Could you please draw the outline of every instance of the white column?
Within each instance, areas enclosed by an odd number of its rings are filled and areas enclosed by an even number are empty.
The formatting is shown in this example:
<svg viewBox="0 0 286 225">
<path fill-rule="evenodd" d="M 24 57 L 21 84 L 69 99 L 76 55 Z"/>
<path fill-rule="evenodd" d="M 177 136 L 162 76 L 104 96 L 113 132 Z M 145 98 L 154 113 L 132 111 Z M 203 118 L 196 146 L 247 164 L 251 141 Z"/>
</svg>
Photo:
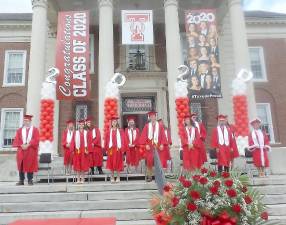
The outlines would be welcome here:
<svg viewBox="0 0 286 225">
<path fill-rule="evenodd" d="M 98 125 L 101 130 L 103 130 L 104 124 L 104 97 L 105 93 L 104 89 L 106 84 L 114 73 L 114 63 L 113 30 L 113 0 L 98 0 L 99 14 L 99 56 L 98 63 L 99 67 L 98 72 L 98 91 L 99 97 L 98 106 L 98 110 L 99 118 Z"/>
<path fill-rule="evenodd" d="M 175 99 L 175 83 L 177 78 L 178 72 L 178 67 L 183 63 L 182 58 L 181 47 L 179 26 L 178 7 L 178 0 L 164 0 L 165 16 L 165 25 L 166 43 L 167 61 L 168 79 L 169 109 L 170 121 L 170 125 L 172 136 L 173 145 L 177 147 L 179 143 L 178 132 L 177 121 Z"/>
<path fill-rule="evenodd" d="M 246 30 L 245 21 L 241 0 L 228 0 L 228 4 L 230 16 L 230 20 L 232 33 L 233 49 L 234 55 L 234 59 L 235 75 L 243 68 L 250 70 L 250 60 L 248 46 Z M 248 99 L 249 115 L 250 119 L 256 117 L 257 113 L 256 112 L 256 105 L 254 89 L 253 82 L 248 83 L 247 95 Z"/>
<path fill-rule="evenodd" d="M 30 50 L 29 73 L 28 83 L 27 98 L 27 113 L 34 115 L 33 122 L 34 126 L 39 126 L 40 103 L 40 99 L 41 85 L 44 78 L 45 70 L 46 49 L 47 27 L 47 0 L 32 0 L 33 17 L 32 24 L 31 46 Z"/>
</svg>

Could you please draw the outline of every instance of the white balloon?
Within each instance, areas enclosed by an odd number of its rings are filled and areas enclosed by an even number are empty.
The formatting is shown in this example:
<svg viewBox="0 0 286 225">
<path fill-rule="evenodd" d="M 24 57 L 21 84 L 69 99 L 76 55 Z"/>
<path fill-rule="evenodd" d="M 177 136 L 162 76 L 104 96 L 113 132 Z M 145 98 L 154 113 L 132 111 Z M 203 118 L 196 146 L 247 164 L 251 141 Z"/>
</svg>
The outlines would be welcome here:
<svg viewBox="0 0 286 225">
<path fill-rule="evenodd" d="M 115 73 L 114 75 L 106 85 L 105 88 L 105 98 L 114 98 L 119 99 L 120 95 L 119 94 L 119 87 L 123 86 L 124 85 L 126 81 L 126 77 L 122 74 L 118 73 Z M 116 80 L 117 78 L 121 78 L 122 80 L 119 84 Z"/>
<path fill-rule="evenodd" d="M 243 156 L 245 155 L 245 149 L 248 148 L 248 136 L 238 136 L 236 139 L 236 141 L 238 149 L 240 155 Z"/>
</svg>

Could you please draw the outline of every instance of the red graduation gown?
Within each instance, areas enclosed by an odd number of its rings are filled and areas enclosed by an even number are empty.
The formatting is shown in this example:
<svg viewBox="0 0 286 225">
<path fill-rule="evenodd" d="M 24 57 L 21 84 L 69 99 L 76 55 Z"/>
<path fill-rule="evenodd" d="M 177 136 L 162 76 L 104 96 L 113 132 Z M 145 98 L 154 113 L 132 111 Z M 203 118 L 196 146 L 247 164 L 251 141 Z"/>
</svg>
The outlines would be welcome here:
<svg viewBox="0 0 286 225">
<path fill-rule="evenodd" d="M 219 138 L 218 134 L 217 127 L 215 127 L 212 132 L 211 141 L 211 146 L 218 149 L 217 156 L 218 162 L 218 166 L 225 166 L 229 167 L 232 158 L 231 157 L 231 153 L 233 146 L 233 140 L 231 132 L 229 128 L 226 127 L 224 128 L 228 130 L 228 134 L 229 144 L 227 145 L 220 145 L 219 142 Z"/>
<path fill-rule="evenodd" d="M 16 157 L 17 161 L 17 166 L 19 171 L 32 173 L 33 172 L 37 172 L 38 170 L 38 157 L 39 137 L 39 132 L 37 128 L 33 127 L 32 137 L 29 146 L 25 151 L 21 147 L 22 144 L 24 144 L 22 138 L 22 129 L 27 129 L 25 128 L 20 128 L 16 131 L 16 135 L 13 142 L 13 147 L 17 147 L 17 153 Z M 29 128 L 26 133 L 28 137 L 28 134 Z M 22 168 L 21 170 L 21 166 L 22 164 Z"/>
<path fill-rule="evenodd" d="M 231 153 L 231 159 L 234 160 L 232 159 L 237 158 L 239 157 L 239 153 L 236 141 L 235 128 L 233 125 L 230 125 L 229 128 L 231 132 L 232 136 L 232 145 L 233 143 L 232 147 L 233 151 Z"/>
<path fill-rule="evenodd" d="M 89 155 L 90 168 L 91 167 L 101 167 L 103 164 L 103 153 L 101 143 L 101 136 L 99 128 L 95 127 L 88 131 Z M 93 138 L 92 132 L 93 134 L 93 129 L 95 129 L 95 138 Z"/>
<path fill-rule="evenodd" d="M 73 169 L 78 172 L 85 172 L 89 170 L 89 165 L 88 148 L 88 143 L 86 148 L 85 146 L 84 139 L 84 131 L 80 132 L 80 145 L 79 149 L 76 149 L 75 141 L 76 135 L 76 131 L 75 133 L 72 140 L 71 144 L 71 148 L 73 152 L 74 157 L 73 158 Z M 87 143 L 88 141 L 88 136 L 87 138 Z"/>
<path fill-rule="evenodd" d="M 203 147 L 203 143 L 202 142 L 201 137 L 197 128 L 195 128 L 195 137 L 193 141 L 193 148 L 190 149 L 189 147 L 188 138 L 188 134 L 185 128 L 183 131 L 184 131 L 181 137 L 181 142 L 183 150 L 183 168 L 187 170 L 193 170 L 201 168 L 202 164 L 201 157 L 201 148 Z M 191 128 L 190 130 L 190 136 L 191 134 Z"/>
<path fill-rule="evenodd" d="M 136 137 L 132 136 L 133 138 L 132 142 L 134 146 L 135 147 L 130 147 L 131 140 L 129 138 L 128 132 L 129 128 L 127 128 L 126 127 L 125 132 L 126 148 L 127 146 L 126 153 L 126 161 L 128 165 L 137 167 L 139 163 L 140 154 L 139 151 L 139 145 L 138 147 L 140 135 L 139 130 L 138 128 L 135 128 L 136 133 Z"/>
<path fill-rule="evenodd" d="M 199 123 L 199 127 L 198 131 L 201 139 L 202 140 L 201 144 L 201 148 L 199 149 L 200 151 L 200 162 L 202 166 L 206 161 L 207 163 L 207 155 L 204 143 L 206 139 L 207 135 L 207 132 L 205 127 L 203 123 Z"/>
<path fill-rule="evenodd" d="M 68 148 L 67 145 L 67 139 L 68 129 L 67 129 L 63 131 L 61 144 L 63 149 L 64 160 L 64 164 L 65 166 L 70 165 L 74 164 L 73 163 L 73 152 L 70 147 L 71 147 L 71 144 Z M 74 136 L 75 131 L 73 131 L 73 135 Z M 73 140 L 73 138 L 72 136 L 72 138 Z M 71 139 L 71 143 L 72 141 Z"/>
<path fill-rule="evenodd" d="M 116 135 L 118 131 L 111 129 L 105 134 L 105 148 L 107 151 L 107 163 L 106 165 L 107 169 L 111 170 L 112 171 L 123 171 L 124 167 L 124 162 L 123 155 L 126 149 L 126 143 L 124 131 L 121 129 L 119 129 L 121 140 L 121 148 L 119 149 L 118 147 Z M 109 148 L 110 136 L 110 132 L 112 132 L 111 139 L 112 137 L 112 144 L 111 148 Z"/>
<path fill-rule="evenodd" d="M 157 144 L 153 143 L 153 140 L 148 139 L 148 131 L 149 123 L 147 123 L 144 127 L 140 137 L 139 143 L 145 146 L 145 158 L 147 163 L 147 167 L 151 169 L 154 165 L 154 150 L 157 149 L 159 153 L 159 157 L 160 156 L 160 152 L 165 150 L 159 150 L 159 147 L 162 145 L 168 145 L 167 139 L 164 131 L 164 127 L 163 126 L 159 124 L 159 131 L 158 138 L 158 142 Z M 146 145 L 149 145 L 151 149 L 149 150 L 146 149 Z M 161 157 L 160 157 L 162 165 L 163 164 L 164 164 L 163 158 Z M 155 128 L 156 127 L 153 127 L 153 131 Z"/>
<path fill-rule="evenodd" d="M 264 141 L 264 146 L 265 146 L 263 150 L 263 155 L 262 157 L 260 148 L 251 148 L 254 147 L 254 142 L 252 137 L 252 133 L 249 134 L 249 148 L 254 152 L 252 152 L 254 164 L 257 167 L 262 167 L 263 165 L 262 161 L 264 157 L 264 167 L 269 167 L 268 149 L 267 147 L 269 146 L 270 142 L 268 136 L 263 131 Z M 258 136 L 257 139 L 258 141 Z"/>
</svg>

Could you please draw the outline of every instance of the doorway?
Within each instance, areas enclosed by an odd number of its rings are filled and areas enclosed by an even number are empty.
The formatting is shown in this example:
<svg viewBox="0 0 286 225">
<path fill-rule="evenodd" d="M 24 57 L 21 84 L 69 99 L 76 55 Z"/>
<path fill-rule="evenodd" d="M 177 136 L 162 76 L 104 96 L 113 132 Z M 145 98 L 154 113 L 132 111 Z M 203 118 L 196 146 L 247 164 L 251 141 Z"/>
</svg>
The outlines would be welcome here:
<svg viewBox="0 0 286 225">
<path fill-rule="evenodd" d="M 145 124 L 147 123 L 148 119 L 147 114 L 124 114 L 122 117 L 122 124 L 124 129 L 128 126 L 127 119 L 129 116 L 133 116 L 135 118 L 135 122 L 136 126 L 140 131 L 140 133 L 143 129 Z"/>
</svg>

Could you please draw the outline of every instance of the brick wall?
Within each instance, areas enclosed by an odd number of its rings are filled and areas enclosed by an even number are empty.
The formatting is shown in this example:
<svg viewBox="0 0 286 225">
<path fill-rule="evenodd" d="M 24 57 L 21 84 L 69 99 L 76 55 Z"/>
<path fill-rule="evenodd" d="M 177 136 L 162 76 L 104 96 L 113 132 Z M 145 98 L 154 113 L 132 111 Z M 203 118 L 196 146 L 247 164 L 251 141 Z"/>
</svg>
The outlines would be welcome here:
<svg viewBox="0 0 286 225">
<path fill-rule="evenodd" d="M 274 134 L 275 142 L 280 143 L 282 147 L 286 145 L 286 93 L 285 89 L 286 79 L 286 39 L 260 39 L 258 40 L 249 40 L 249 46 L 256 46 L 263 47 L 264 51 L 265 65 L 266 66 L 267 82 L 256 82 L 255 87 L 256 103 L 270 103 L 271 107 L 272 120 L 274 129 Z"/>
</svg>

